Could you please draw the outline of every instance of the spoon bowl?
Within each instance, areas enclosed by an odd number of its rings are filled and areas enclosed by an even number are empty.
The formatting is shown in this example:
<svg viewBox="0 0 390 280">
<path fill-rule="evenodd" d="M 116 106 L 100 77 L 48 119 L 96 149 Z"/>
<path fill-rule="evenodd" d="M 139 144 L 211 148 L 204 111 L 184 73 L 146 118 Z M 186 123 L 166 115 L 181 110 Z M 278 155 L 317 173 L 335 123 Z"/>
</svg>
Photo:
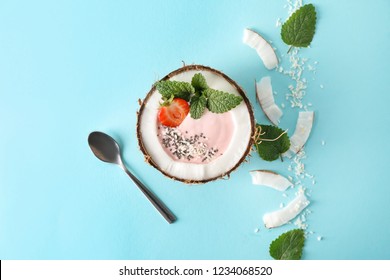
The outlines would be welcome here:
<svg viewBox="0 0 390 280">
<path fill-rule="evenodd" d="M 88 142 L 91 149 L 97 158 L 105 162 L 117 164 L 119 165 L 121 162 L 120 152 L 120 148 L 117 142 L 113 138 L 106 134 L 101 132 L 95 131 L 90 134 L 88 138 Z"/>
</svg>

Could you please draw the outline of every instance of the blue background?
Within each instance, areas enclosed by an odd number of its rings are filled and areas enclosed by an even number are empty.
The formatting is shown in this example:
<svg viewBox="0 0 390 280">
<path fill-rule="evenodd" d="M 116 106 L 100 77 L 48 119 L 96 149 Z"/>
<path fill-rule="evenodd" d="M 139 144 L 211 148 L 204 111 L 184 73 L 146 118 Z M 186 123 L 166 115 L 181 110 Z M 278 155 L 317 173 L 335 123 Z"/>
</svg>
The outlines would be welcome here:
<svg viewBox="0 0 390 280">
<path fill-rule="evenodd" d="M 278 17 L 284 21 L 287 17 L 286 1 L 249 0 L 245 1 L 11 1 L 1 0 L 0 9 L 0 259 L 269 259 L 268 246 L 274 238 L 295 226 L 289 225 L 267 231 L 262 224 L 262 215 L 289 201 L 297 189 L 289 189 L 287 199 L 275 190 L 252 185 L 248 171 L 254 169 L 271 169 L 288 176 L 287 162 L 264 162 L 254 153 L 249 163 L 244 163 L 229 179 L 198 186 L 189 186 L 166 178 L 144 162 L 135 137 L 137 99 L 145 97 L 153 82 L 185 63 L 207 64 L 224 72 L 244 88 L 253 104 L 257 121 L 267 123 L 255 100 L 253 81 L 267 75 L 271 75 L 278 105 L 283 101 L 291 80 L 275 71 L 266 70 L 255 52 L 242 43 L 243 28 L 253 28 L 272 41 L 280 57 L 289 48 L 280 40 L 279 29 L 274 26 Z M 311 48 L 302 50 L 301 55 L 318 62 L 316 74 L 306 72 L 309 82 L 305 103 L 311 102 L 316 113 L 316 122 L 306 148 L 308 157 L 305 161 L 307 171 L 316 176 L 317 184 L 305 183 L 311 191 L 311 213 L 308 217 L 309 233 L 304 250 L 303 259 L 390 259 L 390 188 L 388 176 L 390 147 L 388 143 L 390 118 L 389 114 L 390 92 L 388 63 L 390 59 L 390 2 L 386 0 L 366 1 L 333 0 L 329 1 L 314 1 L 318 14 L 317 29 Z M 105 131 L 117 139 L 123 147 L 124 158 L 133 171 L 178 215 L 178 221 L 171 225 L 167 224 L 120 169 L 96 160 L 87 144 L 87 135 L 94 130 Z M 298 110 L 286 110 L 281 126 L 293 132 Z M 287 67 L 288 63 L 285 55 L 282 60 Z M 317 241 L 317 236 L 323 236 L 323 241 Z"/>
</svg>

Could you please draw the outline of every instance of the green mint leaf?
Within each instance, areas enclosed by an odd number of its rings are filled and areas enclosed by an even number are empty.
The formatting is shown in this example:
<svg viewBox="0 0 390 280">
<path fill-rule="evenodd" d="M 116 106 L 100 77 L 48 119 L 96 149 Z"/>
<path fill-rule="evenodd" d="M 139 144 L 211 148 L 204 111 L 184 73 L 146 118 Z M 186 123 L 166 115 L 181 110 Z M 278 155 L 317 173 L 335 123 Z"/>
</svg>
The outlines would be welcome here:
<svg viewBox="0 0 390 280">
<path fill-rule="evenodd" d="M 301 259 L 305 239 L 304 235 L 304 231 L 301 229 L 294 229 L 282 234 L 270 244 L 269 252 L 272 257 L 277 260 L 297 260 Z"/>
<path fill-rule="evenodd" d="M 196 92 L 194 88 L 190 83 L 184 82 L 166 80 L 164 81 L 160 81 L 156 83 L 156 87 L 158 91 L 159 91 L 163 98 L 163 100 L 167 100 L 171 98 L 172 94 L 175 97 L 185 99 L 183 100 L 189 101 L 191 97 L 192 94 Z"/>
<path fill-rule="evenodd" d="M 191 84 L 195 89 L 195 90 L 200 96 L 200 93 L 208 88 L 208 86 L 205 77 L 200 73 L 198 73 L 194 75 L 192 79 Z"/>
<path fill-rule="evenodd" d="M 212 89 L 208 88 L 210 89 L 206 89 L 203 93 L 207 98 L 207 107 L 211 112 L 216 113 L 223 113 L 228 111 L 234 108 L 239 105 L 242 100 L 242 97 L 231 94 L 225 92 Z"/>
<path fill-rule="evenodd" d="M 308 47 L 312 40 L 315 32 L 316 20 L 316 13 L 314 5 L 310 4 L 306 4 L 293 13 L 286 22 L 282 25 L 281 32 L 281 36 L 283 41 L 288 45 L 299 47 Z"/>
<path fill-rule="evenodd" d="M 190 113 L 191 117 L 195 119 L 199 119 L 203 114 L 206 107 L 207 101 L 206 97 L 203 94 L 199 96 L 195 95 L 191 98 L 190 109 Z"/>
<path fill-rule="evenodd" d="M 290 148 L 290 141 L 288 135 L 281 129 L 275 126 L 269 125 L 261 125 L 257 124 L 257 128 L 260 134 L 256 140 L 255 145 L 258 153 L 261 158 L 267 161 L 273 161 L 277 159 Z"/>
</svg>

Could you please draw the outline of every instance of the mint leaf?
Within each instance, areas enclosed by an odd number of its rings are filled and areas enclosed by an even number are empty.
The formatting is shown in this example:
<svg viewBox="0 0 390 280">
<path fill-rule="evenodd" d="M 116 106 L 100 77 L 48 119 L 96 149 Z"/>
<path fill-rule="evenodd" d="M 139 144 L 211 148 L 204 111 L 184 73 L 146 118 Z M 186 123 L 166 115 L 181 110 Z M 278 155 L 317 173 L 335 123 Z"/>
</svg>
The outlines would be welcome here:
<svg viewBox="0 0 390 280">
<path fill-rule="evenodd" d="M 277 260 L 297 260 L 301 259 L 305 239 L 304 235 L 304 231 L 301 229 L 294 229 L 282 234 L 270 244 L 269 252 L 272 257 Z"/>
<path fill-rule="evenodd" d="M 160 81 L 156 83 L 156 87 L 162 96 L 164 101 L 170 99 L 172 95 L 175 97 L 185 99 L 183 100 L 189 101 L 191 97 L 191 95 L 195 93 L 195 89 L 194 88 L 190 83 L 184 82 L 166 80 L 164 81 Z"/>
<path fill-rule="evenodd" d="M 275 126 L 269 125 L 261 125 L 257 124 L 256 128 L 259 133 L 258 134 L 257 139 L 255 139 L 255 146 L 260 157 L 267 161 L 272 161 L 277 159 L 290 148 L 290 141 L 288 135 L 281 129 Z"/>
<path fill-rule="evenodd" d="M 210 89 L 206 89 L 203 93 L 207 98 L 207 107 L 211 112 L 216 113 L 223 113 L 228 111 L 234 108 L 239 105 L 242 100 L 242 97 L 231 94 L 225 92 L 212 89 L 208 88 Z"/>
<path fill-rule="evenodd" d="M 283 41 L 288 45 L 299 47 L 308 47 L 312 40 L 315 32 L 316 20 L 316 13 L 314 5 L 310 4 L 306 4 L 293 13 L 286 22 L 282 25 L 281 32 L 281 36 Z"/>
<path fill-rule="evenodd" d="M 201 92 L 208 88 L 208 86 L 205 77 L 200 73 L 198 73 L 194 75 L 192 79 L 191 84 L 195 89 L 196 92 L 200 95 Z"/>
<path fill-rule="evenodd" d="M 206 97 L 203 95 L 198 96 L 196 95 L 191 98 L 190 109 L 190 113 L 191 117 L 195 119 L 199 119 L 203 114 L 206 107 L 207 101 Z"/>
</svg>

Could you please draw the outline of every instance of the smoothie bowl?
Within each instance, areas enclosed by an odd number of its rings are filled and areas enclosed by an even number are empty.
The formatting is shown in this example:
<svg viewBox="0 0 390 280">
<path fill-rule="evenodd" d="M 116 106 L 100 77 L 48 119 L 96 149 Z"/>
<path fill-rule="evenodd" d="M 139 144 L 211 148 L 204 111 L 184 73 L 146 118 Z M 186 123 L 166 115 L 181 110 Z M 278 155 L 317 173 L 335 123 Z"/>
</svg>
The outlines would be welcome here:
<svg viewBox="0 0 390 280">
<path fill-rule="evenodd" d="M 250 103 L 242 89 L 231 79 L 219 71 L 202 65 L 189 65 L 173 71 L 154 85 L 141 104 L 137 121 L 137 136 L 140 149 L 145 156 L 145 160 L 169 178 L 191 184 L 204 183 L 228 176 L 233 171 L 242 163 L 251 151 L 255 129 L 254 115 Z"/>
</svg>

